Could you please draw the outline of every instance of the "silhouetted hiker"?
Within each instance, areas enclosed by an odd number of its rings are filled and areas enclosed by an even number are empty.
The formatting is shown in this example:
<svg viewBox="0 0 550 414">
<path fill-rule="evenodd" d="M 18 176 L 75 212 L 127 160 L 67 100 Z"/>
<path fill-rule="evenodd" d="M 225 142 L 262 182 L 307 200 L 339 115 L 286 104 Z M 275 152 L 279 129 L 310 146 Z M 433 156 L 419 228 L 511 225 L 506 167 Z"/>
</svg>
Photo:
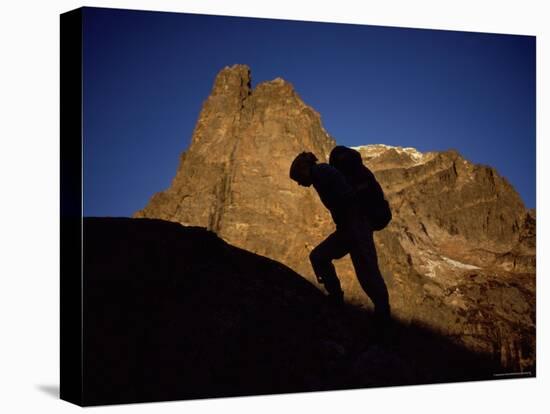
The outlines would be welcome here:
<svg viewBox="0 0 550 414">
<path fill-rule="evenodd" d="M 343 292 L 332 261 L 341 258 L 349 253 L 358 279 L 362 287 L 373 302 L 375 307 L 375 320 L 379 328 L 390 320 L 390 308 L 387 288 L 378 267 L 376 251 L 373 236 L 373 230 L 365 215 L 361 213 L 361 207 L 357 201 L 357 194 L 340 171 L 326 163 L 317 164 L 317 158 L 312 152 L 303 152 L 294 159 L 290 169 L 290 177 L 300 185 L 308 187 L 313 185 L 317 192 L 322 202 L 329 210 L 336 225 L 336 230 L 310 252 L 310 260 L 318 281 L 324 285 L 332 301 L 339 303 L 343 303 Z"/>
<path fill-rule="evenodd" d="M 351 186 L 354 192 L 354 196 L 359 205 L 359 211 L 366 215 L 373 230 L 380 230 L 387 226 L 392 217 L 391 210 L 386 200 L 382 189 L 375 177 L 368 167 L 363 164 L 360 153 L 354 149 L 343 146 L 336 146 L 331 152 L 329 158 L 329 164 L 336 168 L 345 176 L 346 180 Z"/>
</svg>

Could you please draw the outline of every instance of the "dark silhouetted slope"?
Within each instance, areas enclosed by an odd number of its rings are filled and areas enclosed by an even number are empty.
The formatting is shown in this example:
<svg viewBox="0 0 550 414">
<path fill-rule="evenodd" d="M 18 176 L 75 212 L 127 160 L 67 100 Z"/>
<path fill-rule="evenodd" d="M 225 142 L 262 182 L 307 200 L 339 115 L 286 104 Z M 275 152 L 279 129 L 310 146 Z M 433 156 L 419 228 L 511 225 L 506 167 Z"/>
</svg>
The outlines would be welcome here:
<svg viewBox="0 0 550 414">
<path fill-rule="evenodd" d="M 85 218 L 84 223 L 84 405 L 307 391 L 494 378 L 493 374 L 501 372 L 498 363 L 487 356 L 472 353 L 421 327 L 395 325 L 393 339 L 387 344 L 376 344 L 373 340 L 369 313 L 359 308 L 331 306 L 320 291 L 304 278 L 280 263 L 229 245 L 208 230 L 154 219 Z"/>
</svg>

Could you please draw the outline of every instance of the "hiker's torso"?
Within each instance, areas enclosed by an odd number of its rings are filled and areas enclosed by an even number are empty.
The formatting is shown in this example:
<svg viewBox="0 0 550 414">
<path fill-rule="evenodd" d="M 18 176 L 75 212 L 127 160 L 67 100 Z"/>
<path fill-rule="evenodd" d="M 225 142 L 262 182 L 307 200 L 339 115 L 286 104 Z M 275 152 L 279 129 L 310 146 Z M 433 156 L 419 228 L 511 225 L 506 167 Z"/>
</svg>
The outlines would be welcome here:
<svg viewBox="0 0 550 414">
<path fill-rule="evenodd" d="M 348 225 L 355 215 L 355 209 L 349 202 L 349 198 L 347 198 L 352 191 L 352 187 L 346 180 L 343 174 L 335 168 L 325 163 L 321 163 L 313 166 L 311 170 L 312 183 L 320 198 L 325 207 L 329 210 L 333 219 L 337 226 L 343 226 Z"/>
</svg>

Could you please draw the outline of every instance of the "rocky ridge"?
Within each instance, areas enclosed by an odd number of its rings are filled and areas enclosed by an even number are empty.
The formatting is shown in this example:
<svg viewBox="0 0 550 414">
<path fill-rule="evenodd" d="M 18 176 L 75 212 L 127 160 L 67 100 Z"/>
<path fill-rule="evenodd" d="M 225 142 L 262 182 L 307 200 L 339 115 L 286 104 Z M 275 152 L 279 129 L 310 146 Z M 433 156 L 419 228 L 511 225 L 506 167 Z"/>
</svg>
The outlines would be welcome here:
<svg viewBox="0 0 550 414">
<path fill-rule="evenodd" d="M 423 324 L 479 352 L 489 353 L 509 369 L 526 371 L 535 369 L 535 213 L 527 209 L 512 186 L 491 167 L 472 164 L 455 151 L 422 153 L 411 148 L 370 145 L 358 148 L 365 162 L 377 176 L 392 207 L 394 219 L 388 227 L 375 235 L 381 269 L 389 288 L 394 315 L 403 322 Z M 315 281 L 308 259 L 309 251 L 334 229 L 330 217 L 312 189 L 302 188 L 288 178 L 288 169 L 295 155 L 304 150 L 313 151 L 323 162 L 336 143 L 323 127 L 318 113 L 303 102 L 291 84 L 279 78 L 251 88 L 250 69 L 242 64 L 223 69 L 217 76 L 210 95 L 204 104 L 194 131 L 191 146 L 182 154 L 176 175 L 168 189 L 154 195 L 146 207 L 134 216 L 156 218 L 207 228 L 232 244 L 283 263 L 310 280 Z M 370 302 L 356 280 L 348 257 L 336 263 L 348 301 L 368 308 Z"/>
</svg>

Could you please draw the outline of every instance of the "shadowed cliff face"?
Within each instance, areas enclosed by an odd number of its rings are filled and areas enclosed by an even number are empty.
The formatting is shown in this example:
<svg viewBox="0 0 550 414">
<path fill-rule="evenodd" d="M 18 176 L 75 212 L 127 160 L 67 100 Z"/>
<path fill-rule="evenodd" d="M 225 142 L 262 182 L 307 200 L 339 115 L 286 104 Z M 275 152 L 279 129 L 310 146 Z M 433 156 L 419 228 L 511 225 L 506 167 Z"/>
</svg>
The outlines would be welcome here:
<svg viewBox="0 0 550 414">
<path fill-rule="evenodd" d="M 232 246 L 205 229 L 160 220 L 87 218 L 84 222 L 84 404 L 89 405 L 290 392 L 313 391 L 379 386 L 502 378 L 494 375 L 507 372 L 491 354 L 473 353 L 430 330 L 414 325 L 395 324 L 391 341 L 383 345 L 373 343 L 371 316 L 364 310 L 351 306 L 333 307 L 310 282 L 280 263 Z"/>
<path fill-rule="evenodd" d="M 422 153 L 410 148 L 370 145 L 358 148 L 365 162 L 375 173 L 392 207 L 394 219 L 388 228 L 375 234 L 381 270 L 388 285 L 393 312 L 401 321 L 425 324 L 471 349 L 490 353 L 512 370 L 530 370 L 535 360 L 535 213 L 526 210 L 516 191 L 493 168 L 471 164 L 455 151 Z M 310 280 L 315 281 L 308 258 L 310 251 L 334 229 L 331 219 L 312 188 L 301 188 L 288 178 L 289 167 L 296 154 L 304 150 L 312 151 L 324 162 L 335 143 L 322 126 L 319 114 L 305 104 L 288 82 L 278 79 L 250 88 L 250 72 L 247 66 L 235 65 L 220 72 L 199 116 L 190 148 L 184 153 L 170 188 L 154 195 L 146 207 L 136 213 L 135 217 L 159 218 L 184 224 L 206 227 L 230 243 L 281 262 Z M 336 263 L 347 301 L 369 308 L 371 304 L 355 277 L 350 260 L 346 257 Z"/>
</svg>

